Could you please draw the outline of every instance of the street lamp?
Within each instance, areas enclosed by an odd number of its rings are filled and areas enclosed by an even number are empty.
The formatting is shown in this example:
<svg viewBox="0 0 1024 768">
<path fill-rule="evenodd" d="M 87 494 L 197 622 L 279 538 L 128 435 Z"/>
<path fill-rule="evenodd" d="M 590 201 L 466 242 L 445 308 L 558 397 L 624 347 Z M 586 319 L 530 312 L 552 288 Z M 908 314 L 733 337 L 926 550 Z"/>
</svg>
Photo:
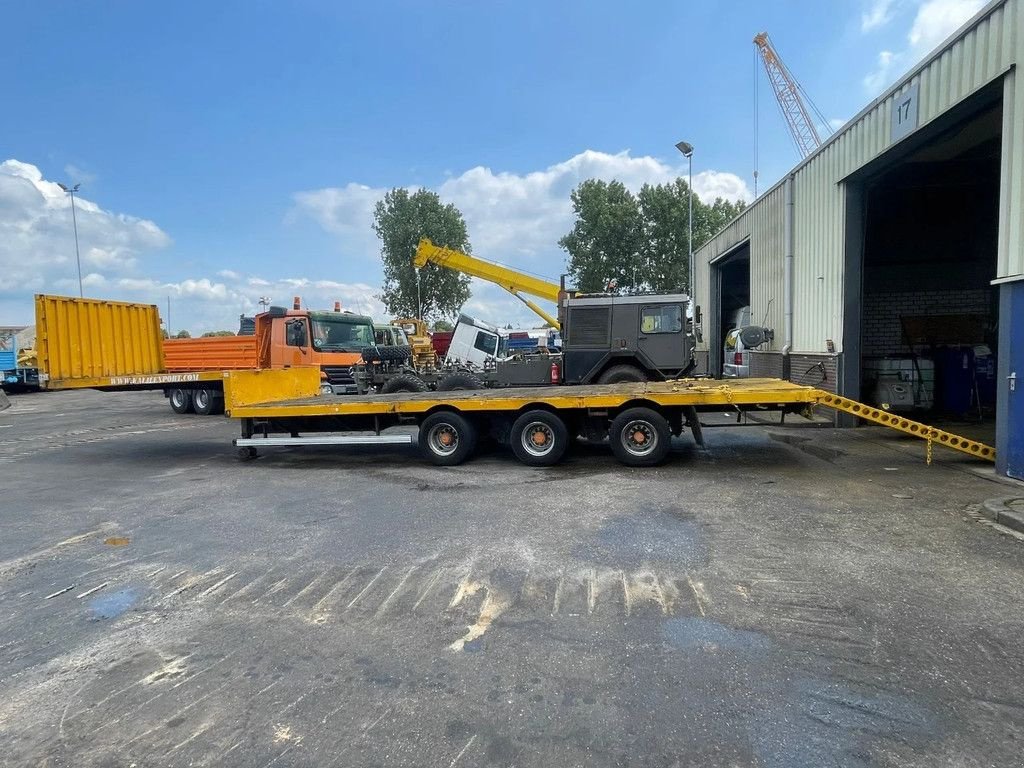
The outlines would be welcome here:
<svg viewBox="0 0 1024 768">
<path fill-rule="evenodd" d="M 80 298 L 84 296 L 82 285 L 82 278 L 77 223 L 75 203 L 75 193 L 80 189 L 80 184 L 76 184 L 70 188 L 61 182 L 57 185 L 66 193 L 70 195 L 72 208 L 75 242 L 76 258 L 78 273 L 78 277 L 80 292 Z"/>
<path fill-rule="evenodd" d="M 271 301 L 271 297 L 263 296 L 259 298 L 258 304 L 262 307 L 264 312 L 269 306 Z"/>
<path fill-rule="evenodd" d="M 688 194 L 688 240 L 689 258 L 688 262 L 689 272 L 689 283 L 688 290 L 692 307 L 695 294 L 694 285 L 695 276 L 694 271 L 693 242 L 692 243 L 693 225 L 692 219 L 693 211 L 692 166 L 692 158 L 694 147 L 686 141 L 680 141 L 675 146 L 688 160 L 689 171 Z"/>
</svg>

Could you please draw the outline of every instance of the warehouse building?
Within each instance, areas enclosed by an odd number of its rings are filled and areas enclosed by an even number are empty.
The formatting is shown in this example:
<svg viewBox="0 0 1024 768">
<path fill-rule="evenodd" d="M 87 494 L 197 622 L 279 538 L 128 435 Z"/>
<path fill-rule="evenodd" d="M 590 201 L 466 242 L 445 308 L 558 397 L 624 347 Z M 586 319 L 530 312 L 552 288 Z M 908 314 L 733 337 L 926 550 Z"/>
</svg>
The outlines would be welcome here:
<svg viewBox="0 0 1024 768">
<path fill-rule="evenodd" d="M 774 338 L 748 353 L 749 375 L 781 377 L 914 413 L 921 421 L 986 420 L 995 434 L 999 471 L 1024 478 L 1024 392 L 1016 393 L 1015 371 L 1024 379 L 1024 74 L 1015 70 L 1024 60 L 1024 0 L 994 0 L 892 88 L 876 99 L 698 251 L 695 270 L 699 364 L 716 377 L 735 352 L 726 348 L 729 330 L 743 317 L 774 330 Z"/>
</svg>

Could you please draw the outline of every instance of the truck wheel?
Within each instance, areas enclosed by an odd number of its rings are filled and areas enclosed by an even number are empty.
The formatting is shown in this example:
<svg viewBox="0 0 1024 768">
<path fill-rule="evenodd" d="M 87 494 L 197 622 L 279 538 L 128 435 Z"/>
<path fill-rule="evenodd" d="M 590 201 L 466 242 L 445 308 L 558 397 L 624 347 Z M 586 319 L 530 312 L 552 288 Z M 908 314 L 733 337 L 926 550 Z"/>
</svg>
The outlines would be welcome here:
<svg viewBox="0 0 1024 768">
<path fill-rule="evenodd" d="M 438 466 L 452 466 L 460 464 L 470 456 L 475 448 L 477 435 L 476 430 L 470 421 L 457 413 L 446 411 L 431 414 L 424 419 L 419 428 L 419 446 L 423 456 Z"/>
<path fill-rule="evenodd" d="M 481 390 L 485 388 L 485 384 L 478 376 L 471 372 L 463 371 L 459 371 L 447 375 L 441 379 L 437 386 L 437 391 Z"/>
<path fill-rule="evenodd" d="M 193 391 L 192 398 L 195 413 L 203 416 L 212 415 L 218 412 L 218 401 L 222 405 L 223 401 L 216 390 L 201 388 Z"/>
<path fill-rule="evenodd" d="M 380 392 L 384 394 L 398 393 L 401 392 L 418 393 L 430 391 L 424 381 L 417 376 L 410 374 L 400 374 L 391 378 L 382 385 Z"/>
<path fill-rule="evenodd" d="M 191 392 L 186 389 L 175 388 L 170 390 L 168 397 L 172 411 L 177 414 L 184 414 L 193 412 L 193 402 Z"/>
<path fill-rule="evenodd" d="M 647 382 L 648 378 L 645 372 L 633 365 L 625 364 L 611 366 L 599 376 L 596 383 L 601 384 L 611 384 L 629 382 Z"/>
<path fill-rule="evenodd" d="M 412 356 L 412 348 L 407 345 L 378 345 L 370 347 L 364 348 L 361 353 L 363 361 L 370 363 L 378 361 L 389 362 L 402 362 L 408 359 Z"/>
<path fill-rule="evenodd" d="M 518 460 L 529 466 L 549 466 L 558 462 L 565 455 L 569 439 L 567 427 L 557 415 L 543 410 L 533 410 L 523 414 L 513 423 L 509 441 L 513 452 Z"/>
<path fill-rule="evenodd" d="M 664 460 L 671 446 L 671 432 L 669 423 L 660 413 L 648 408 L 640 407 L 626 410 L 614 418 L 609 429 L 609 438 L 612 450 L 618 460 L 624 464 L 631 466 L 653 466 Z"/>
</svg>

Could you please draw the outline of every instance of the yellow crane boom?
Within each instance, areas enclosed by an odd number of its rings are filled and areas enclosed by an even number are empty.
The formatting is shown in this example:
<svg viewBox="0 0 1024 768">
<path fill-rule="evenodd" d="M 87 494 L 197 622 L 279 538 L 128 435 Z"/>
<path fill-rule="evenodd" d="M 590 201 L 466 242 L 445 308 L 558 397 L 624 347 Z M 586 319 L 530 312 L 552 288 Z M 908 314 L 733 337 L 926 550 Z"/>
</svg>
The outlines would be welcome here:
<svg viewBox="0 0 1024 768">
<path fill-rule="evenodd" d="M 459 272 L 486 280 L 501 287 L 520 300 L 556 330 L 561 328 L 558 320 L 521 294 L 526 294 L 558 304 L 560 289 L 559 285 L 519 272 L 503 266 L 482 260 L 459 251 L 434 245 L 428 237 L 420 240 L 412 264 L 417 268 L 421 268 L 431 263 Z"/>
</svg>

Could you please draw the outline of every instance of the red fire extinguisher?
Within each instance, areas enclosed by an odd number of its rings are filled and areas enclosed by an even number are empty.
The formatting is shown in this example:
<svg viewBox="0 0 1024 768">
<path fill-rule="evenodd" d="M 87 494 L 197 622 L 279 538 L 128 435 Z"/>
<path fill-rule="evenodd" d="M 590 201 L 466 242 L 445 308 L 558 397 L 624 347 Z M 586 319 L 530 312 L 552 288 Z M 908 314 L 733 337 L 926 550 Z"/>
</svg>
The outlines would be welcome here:
<svg viewBox="0 0 1024 768">
<path fill-rule="evenodd" d="M 554 360 L 551 362 L 550 375 L 550 384 L 560 384 L 561 379 L 560 372 L 560 366 L 558 360 Z"/>
</svg>

